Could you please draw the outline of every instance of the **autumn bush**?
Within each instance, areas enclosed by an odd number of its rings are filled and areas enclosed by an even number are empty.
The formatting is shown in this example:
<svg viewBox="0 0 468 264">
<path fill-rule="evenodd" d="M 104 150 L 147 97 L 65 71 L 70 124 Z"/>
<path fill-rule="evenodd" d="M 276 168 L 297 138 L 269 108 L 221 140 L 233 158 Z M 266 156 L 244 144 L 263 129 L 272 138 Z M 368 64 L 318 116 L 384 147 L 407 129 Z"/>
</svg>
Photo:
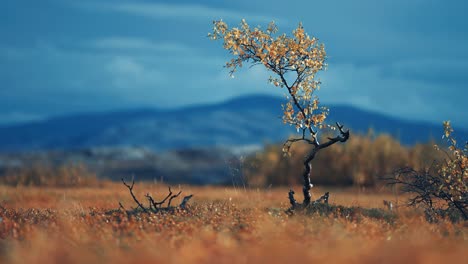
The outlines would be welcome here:
<svg viewBox="0 0 468 264">
<path fill-rule="evenodd" d="M 350 138 L 347 144 L 337 145 L 317 155 L 313 165 L 311 177 L 316 184 L 321 185 L 352 186 L 350 185 L 370 187 L 384 185 L 382 178 L 392 173 L 398 168 L 408 166 L 418 169 L 429 167 L 436 160 L 440 161 L 444 158 L 444 154 L 434 148 L 433 142 L 411 146 L 404 146 L 391 136 L 383 134 L 377 136 L 369 133 L 365 135 L 356 135 Z M 299 174 L 303 169 L 303 158 L 308 149 L 306 144 L 298 144 L 295 148 L 290 150 L 292 156 L 288 157 L 283 156 L 281 144 L 272 144 L 265 146 L 264 150 L 246 157 L 243 171 L 247 184 L 252 187 L 259 187 L 283 185 L 290 186 L 300 184 L 302 179 L 294 176 Z"/>
<path fill-rule="evenodd" d="M 435 146 L 437 150 L 445 154 L 444 160 L 434 162 L 430 167 L 418 170 L 411 167 L 400 168 L 393 177 L 386 178 L 390 184 L 401 186 L 402 191 L 411 195 L 408 203 L 413 206 L 423 208 L 428 221 L 433 222 L 437 221 L 441 218 L 448 218 L 452 221 L 457 221 L 461 219 L 468 220 L 468 140 L 462 148 L 458 147 L 457 142 L 452 134 L 453 130 L 448 120 L 444 124 L 444 138 L 446 138 L 448 143 L 447 151 Z"/>
<path fill-rule="evenodd" d="M 101 183 L 96 174 L 89 171 L 85 165 L 81 164 L 65 164 L 58 166 L 46 163 L 40 163 L 36 164 L 32 164 L 28 166 L 24 166 L 17 168 L 11 168 L 6 172 L 4 176 L 0 177 L 0 184 L 15 186 L 62 187 L 80 187 L 99 186 Z"/>
</svg>

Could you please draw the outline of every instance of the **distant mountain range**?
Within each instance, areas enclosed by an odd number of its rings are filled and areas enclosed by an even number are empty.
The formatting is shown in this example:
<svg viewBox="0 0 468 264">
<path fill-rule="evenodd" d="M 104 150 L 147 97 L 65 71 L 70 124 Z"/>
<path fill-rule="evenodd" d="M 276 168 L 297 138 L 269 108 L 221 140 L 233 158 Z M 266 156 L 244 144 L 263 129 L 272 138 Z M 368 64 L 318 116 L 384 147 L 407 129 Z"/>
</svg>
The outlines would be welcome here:
<svg viewBox="0 0 468 264">
<path fill-rule="evenodd" d="M 283 98 L 259 95 L 241 97 L 217 104 L 194 106 L 171 110 L 155 109 L 145 109 L 100 113 L 77 114 L 53 118 L 45 121 L 6 126 L 0 126 L 0 152 L 43 150 L 67 150 L 97 147 L 144 147 L 156 152 L 162 152 L 166 150 L 211 147 L 260 145 L 267 142 L 272 143 L 281 142 L 296 131 L 292 128 L 283 124 L 281 120 L 281 104 L 285 102 Z M 349 106 L 337 105 L 329 105 L 330 109 L 329 121 L 337 120 L 355 133 L 366 133 L 370 127 L 377 133 L 387 133 L 398 139 L 404 144 L 409 145 L 419 142 L 426 142 L 431 139 L 439 139 L 442 132 L 442 126 L 424 122 L 403 120 Z M 456 130 L 459 139 L 468 139 L 468 131 Z"/>
</svg>

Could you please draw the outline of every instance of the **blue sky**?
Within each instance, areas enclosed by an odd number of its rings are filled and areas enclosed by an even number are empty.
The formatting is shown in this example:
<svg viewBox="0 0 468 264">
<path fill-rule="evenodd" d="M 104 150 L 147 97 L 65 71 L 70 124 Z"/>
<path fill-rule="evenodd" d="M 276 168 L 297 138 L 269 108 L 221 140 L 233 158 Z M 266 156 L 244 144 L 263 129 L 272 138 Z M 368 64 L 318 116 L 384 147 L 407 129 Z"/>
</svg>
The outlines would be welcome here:
<svg viewBox="0 0 468 264">
<path fill-rule="evenodd" d="M 7 0 L 1 3 L 0 14 L 0 123 L 29 121 L 76 112 L 101 111 L 142 107 L 175 107 L 191 104 L 216 102 L 236 96 L 252 93 L 262 93 L 281 96 L 284 91 L 269 85 L 267 81 L 269 74 L 260 67 L 244 68 L 232 80 L 223 66 L 229 57 L 218 42 L 211 42 L 206 36 L 212 27 L 212 20 L 221 18 L 234 26 L 244 17 L 251 25 L 266 25 L 271 20 L 276 21 L 280 31 L 288 33 L 302 20 L 306 31 L 325 43 L 328 55 L 328 70 L 319 76 L 323 83 L 318 94 L 324 104 L 348 104 L 398 117 L 425 120 L 436 123 L 449 119 L 456 125 L 468 128 L 468 112 L 466 106 L 468 95 L 468 19 L 466 13 L 468 1 L 423 0 L 359 1 L 274 1 L 270 0 L 250 1 L 206 1 L 43 0 L 39 1 Z"/>
</svg>

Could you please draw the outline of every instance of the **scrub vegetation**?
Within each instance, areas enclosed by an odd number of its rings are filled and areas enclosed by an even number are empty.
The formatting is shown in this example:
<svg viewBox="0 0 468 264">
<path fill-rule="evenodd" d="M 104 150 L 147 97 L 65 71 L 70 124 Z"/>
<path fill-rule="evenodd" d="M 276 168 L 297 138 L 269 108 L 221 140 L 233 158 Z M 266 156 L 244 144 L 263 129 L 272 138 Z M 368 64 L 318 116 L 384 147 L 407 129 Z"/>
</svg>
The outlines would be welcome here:
<svg viewBox="0 0 468 264">
<path fill-rule="evenodd" d="M 239 190 L 231 188 L 180 186 L 185 192 L 195 194 L 187 208 L 153 213 L 131 213 L 119 208 L 118 200 L 128 210 L 135 205 L 126 188 L 120 183 L 105 183 L 104 188 L 49 188 L 0 186 L 0 238 L 0 263 L 148 263 L 237 263 L 256 262 L 283 263 L 287 261 L 304 262 L 308 261 L 362 263 L 424 263 L 457 262 L 467 256 L 468 238 L 468 226 L 463 222 L 454 223 L 447 219 L 442 219 L 436 223 L 427 222 L 422 211 L 405 206 L 406 196 L 398 196 L 390 192 L 364 191 L 357 189 L 319 189 L 334 192 L 329 202 L 332 208 L 289 215 L 283 211 L 290 206 L 285 201 L 285 188 Z M 156 198 L 165 198 L 168 186 L 150 183 L 135 183 L 135 196 L 143 198 L 148 191 Z M 396 202 L 395 210 L 391 211 L 382 203 L 383 199 Z M 173 204 L 179 204 L 181 199 L 175 199 Z"/>
</svg>

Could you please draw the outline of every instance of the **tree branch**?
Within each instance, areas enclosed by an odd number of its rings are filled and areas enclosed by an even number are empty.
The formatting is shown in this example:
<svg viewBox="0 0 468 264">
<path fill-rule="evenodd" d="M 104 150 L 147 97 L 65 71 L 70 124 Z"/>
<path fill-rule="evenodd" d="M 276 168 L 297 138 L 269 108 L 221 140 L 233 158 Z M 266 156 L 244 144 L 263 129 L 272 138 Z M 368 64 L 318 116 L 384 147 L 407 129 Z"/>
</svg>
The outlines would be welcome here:
<svg viewBox="0 0 468 264">
<path fill-rule="evenodd" d="M 185 196 L 179 206 L 180 208 L 185 209 L 186 209 L 187 202 L 194 196 L 192 195 L 187 195 L 189 196 Z"/>
<path fill-rule="evenodd" d="M 299 110 L 302 114 L 305 119 L 307 116 L 303 108 L 297 100 L 297 99 L 296 95 L 294 95 L 291 89 L 291 86 L 289 86 L 286 79 L 285 78 L 283 73 L 279 72 L 278 73 L 279 77 L 280 75 L 281 80 L 286 87 L 289 93 L 293 99 L 293 101 L 295 105 Z M 316 139 L 316 134 L 317 132 L 313 130 L 311 125 L 309 125 L 308 129 L 314 139 L 314 141 L 318 141 Z"/>
<path fill-rule="evenodd" d="M 311 166 L 310 162 L 314 159 L 316 154 L 322 149 L 326 148 L 338 142 L 346 142 L 349 138 L 349 130 L 344 131 L 342 126 L 337 122 L 336 124 L 341 134 L 333 138 L 327 138 L 330 140 L 320 145 L 316 142 L 313 148 L 304 161 L 304 166 L 305 168 L 303 176 L 304 182 L 303 188 L 304 200 L 303 204 L 307 205 L 310 204 L 311 199 L 311 195 L 310 191 L 313 186 L 310 179 Z"/>
<path fill-rule="evenodd" d="M 172 193 L 170 186 L 167 188 L 169 189 L 169 193 L 162 201 L 158 202 L 155 203 L 155 208 L 157 204 L 160 208 L 161 206 L 161 205 L 165 203 L 166 200 L 170 197 L 171 197 Z"/>
<path fill-rule="evenodd" d="M 134 183 L 134 176 L 132 176 L 132 184 L 130 185 L 125 182 L 124 178 L 121 178 L 121 179 L 123 183 L 129 190 L 132 197 L 139 207 L 145 212 L 147 212 L 147 210 L 139 201 L 135 196 L 133 192 Z"/>
<path fill-rule="evenodd" d="M 171 203 L 172 200 L 180 195 L 182 191 L 179 191 L 176 195 L 172 195 L 169 199 L 167 208 L 168 207 L 170 207 Z"/>
<path fill-rule="evenodd" d="M 294 197 L 295 192 L 291 189 L 288 194 L 288 196 L 291 206 L 292 209 L 296 208 L 298 204 Z"/>
</svg>

